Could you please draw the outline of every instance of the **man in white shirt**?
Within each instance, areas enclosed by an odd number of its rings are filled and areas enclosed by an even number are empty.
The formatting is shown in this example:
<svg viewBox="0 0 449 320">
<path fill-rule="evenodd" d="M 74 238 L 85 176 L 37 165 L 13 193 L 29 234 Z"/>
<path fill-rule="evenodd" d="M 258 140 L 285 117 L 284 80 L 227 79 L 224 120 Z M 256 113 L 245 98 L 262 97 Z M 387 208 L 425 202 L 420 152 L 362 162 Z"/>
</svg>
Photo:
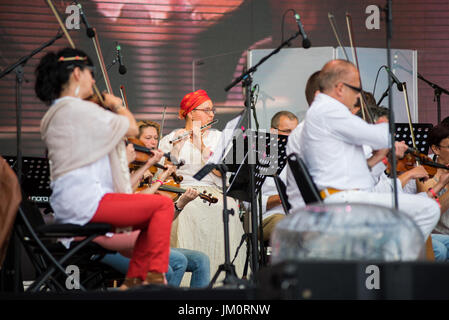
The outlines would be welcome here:
<svg viewBox="0 0 449 320">
<path fill-rule="evenodd" d="M 385 157 L 385 149 L 389 147 L 388 123 L 369 124 L 350 112 L 360 95 L 360 79 L 358 71 L 352 63 L 342 60 L 332 60 L 326 64 L 320 72 L 320 82 L 321 92 L 316 97 L 306 115 L 305 122 L 299 140 L 301 155 L 307 167 L 325 202 L 329 203 L 354 202 L 370 204 L 376 204 L 392 208 L 393 202 L 392 193 L 377 193 L 374 189 L 375 183 L 369 169 Z M 438 221 L 440 214 L 439 206 L 430 192 L 412 195 L 402 193 L 398 194 L 399 209 L 409 215 L 417 224 L 426 239 Z M 362 145 L 367 145 L 376 150 L 368 165 Z M 292 214 L 304 204 L 290 200 Z M 437 193 L 449 180 L 449 173 L 440 184 L 433 189 Z"/>
<path fill-rule="evenodd" d="M 279 221 L 285 217 L 285 215 L 277 189 L 273 178 L 267 176 L 262 187 L 262 217 L 263 237 L 264 241 L 268 241 L 275 226 Z M 296 115 L 288 111 L 281 111 L 272 116 L 271 123 L 270 134 L 288 135 L 298 126 L 298 119 Z M 284 168 L 279 175 L 280 179 L 286 184 L 286 174 L 287 170 Z"/>
</svg>

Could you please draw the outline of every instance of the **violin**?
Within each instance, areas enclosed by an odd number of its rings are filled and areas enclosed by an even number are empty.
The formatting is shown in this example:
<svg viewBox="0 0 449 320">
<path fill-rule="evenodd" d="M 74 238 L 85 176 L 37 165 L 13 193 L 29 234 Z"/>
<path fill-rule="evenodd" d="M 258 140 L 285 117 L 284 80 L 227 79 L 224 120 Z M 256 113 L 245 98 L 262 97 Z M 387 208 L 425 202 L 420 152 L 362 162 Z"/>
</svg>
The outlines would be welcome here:
<svg viewBox="0 0 449 320">
<path fill-rule="evenodd" d="M 166 196 L 170 197 L 174 202 L 178 199 L 180 195 L 185 193 L 187 189 L 180 188 L 177 183 L 170 179 L 165 182 L 158 189 L 156 193 Z M 209 203 L 209 205 L 219 202 L 217 198 L 212 196 L 212 194 L 207 194 L 207 190 L 204 190 L 203 193 L 199 193 L 198 196 L 202 199 L 204 203 Z M 145 182 L 138 187 L 136 191 L 141 191 L 149 187 L 149 183 Z"/>
<path fill-rule="evenodd" d="M 438 163 L 434 161 L 428 156 L 412 148 L 408 148 L 404 157 L 404 158 L 397 160 L 397 164 L 396 169 L 398 174 L 401 174 L 407 171 L 412 169 L 418 165 L 422 165 L 431 179 L 436 173 L 438 169 L 444 169 L 449 170 L 449 167 Z M 391 169 L 390 164 L 388 164 L 387 173 L 389 174 Z"/>
<path fill-rule="evenodd" d="M 131 169 L 135 170 L 136 169 L 147 162 L 154 154 L 151 149 L 145 147 L 143 143 L 139 139 L 133 138 L 127 138 L 127 142 L 132 144 L 136 152 L 136 158 L 131 165 Z M 167 170 L 167 167 L 157 163 L 149 169 L 152 174 L 156 173 L 158 169 Z M 183 181 L 183 177 L 175 174 L 177 173 L 172 173 L 171 176 L 175 182 L 175 183 L 179 184 Z M 164 153 L 164 157 L 170 159 L 170 153 Z"/>
</svg>

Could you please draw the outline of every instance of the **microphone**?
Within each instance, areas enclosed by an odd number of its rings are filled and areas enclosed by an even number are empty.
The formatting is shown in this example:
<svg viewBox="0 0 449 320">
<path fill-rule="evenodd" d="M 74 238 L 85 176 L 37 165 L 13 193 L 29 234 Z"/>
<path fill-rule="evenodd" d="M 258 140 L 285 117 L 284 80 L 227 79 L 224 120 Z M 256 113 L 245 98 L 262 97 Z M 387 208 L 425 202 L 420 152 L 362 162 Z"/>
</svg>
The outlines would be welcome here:
<svg viewBox="0 0 449 320">
<path fill-rule="evenodd" d="M 311 47 L 311 42 L 308 38 L 304 30 L 302 23 L 300 19 L 300 15 L 297 13 L 296 12 L 294 16 L 299 28 L 299 30 L 302 36 L 303 40 L 302 44 L 303 48 L 307 49 L 307 48 Z"/>
<path fill-rule="evenodd" d="M 82 8 L 82 5 L 76 1 L 77 7 L 78 5 L 80 15 L 83 22 L 86 28 L 87 37 L 92 38 L 95 36 L 95 33 L 93 29 L 89 24 Z"/>
<path fill-rule="evenodd" d="M 116 48 L 118 61 L 119 63 L 119 73 L 123 75 L 124 74 L 128 71 L 127 70 L 123 63 L 122 58 L 123 60 L 121 53 L 121 47 L 117 41 L 117 43 Z"/>
<path fill-rule="evenodd" d="M 398 90 L 402 92 L 403 90 L 403 85 L 390 69 L 386 66 L 385 67 L 384 65 L 385 69 L 392 79 L 394 83 L 395 82 L 396 83 Z"/>
</svg>

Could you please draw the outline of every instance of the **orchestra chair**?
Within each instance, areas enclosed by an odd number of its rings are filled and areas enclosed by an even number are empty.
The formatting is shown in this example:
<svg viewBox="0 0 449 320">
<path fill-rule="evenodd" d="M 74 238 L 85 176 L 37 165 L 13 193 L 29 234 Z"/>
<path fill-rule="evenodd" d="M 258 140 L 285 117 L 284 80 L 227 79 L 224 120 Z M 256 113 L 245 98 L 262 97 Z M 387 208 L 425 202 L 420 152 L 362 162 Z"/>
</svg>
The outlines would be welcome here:
<svg viewBox="0 0 449 320">
<path fill-rule="evenodd" d="M 289 167 L 292 172 L 293 176 L 305 203 L 305 204 L 318 203 L 323 202 L 320 193 L 311 176 L 305 164 L 298 154 L 292 152 L 287 158 L 288 163 Z"/>
<path fill-rule="evenodd" d="M 36 272 L 36 278 L 26 290 L 30 292 L 43 291 L 66 291 L 74 289 L 86 290 L 104 288 L 107 280 L 123 276 L 109 267 L 99 262 L 107 253 L 114 253 L 92 242 L 97 236 L 104 235 L 112 230 L 111 225 L 102 223 L 89 223 L 85 225 L 65 224 L 47 224 L 39 208 L 24 196 L 16 175 L 4 158 L 0 157 L 0 184 L 2 188 L 0 208 L 0 252 L 2 260 L 7 250 L 17 249 L 17 245 L 8 246 L 8 238 L 13 232 L 16 239 L 21 242 Z M 69 265 L 76 266 L 79 271 L 79 287 L 78 282 L 72 286 L 68 286 L 66 282 L 68 275 L 73 275 L 73 268 L 68 273 L 66 269 Z M 83 239 L 79 241 L 72 241 L 68 250 L 57 238 L 74 238 Z M 20 259 L 14 261 L 13 271 L 20 273 Z M 21 280 L 21 274 L 15 274 L 16 278 Z"/>
<path fill-rule="evenodd" d="M 112 226 L 105 223 L 88 223 L 84 225 L 52 223 L 48 225 L 44 220 L 41 212 L 34 204 L 28 201 L 23 201 L 19 208 L 15 224 L 15 230 L 36 272 L 36 278 L 26 290 L 27 292 L 48 291 L 62 292 L 77 289 L 84 291 L 98 289 L 106 289 L 108 280 L 124 277 L 99 261 L 105 256 L 103 255 L 114 252 L 106 249 L 91 241 L 99 236 L 104 235 L 112 230 Z M 68 249 L 57 239 L 64 238 L 75 238 L 83 240 L 71 242 Z M 76 271 L 79 281 L 68 276 L 74 276 Z"/>
<path fill-rule="evenodd" d="M 282 206 L 285 214 L 288 215 L 291 208 L 291 206 L 289 202 L 288 201 L 288 197 L 285 184 L 276 173 L 273 177 L 276 186 L 278 191 L 281 203 Z"/>
</svg>

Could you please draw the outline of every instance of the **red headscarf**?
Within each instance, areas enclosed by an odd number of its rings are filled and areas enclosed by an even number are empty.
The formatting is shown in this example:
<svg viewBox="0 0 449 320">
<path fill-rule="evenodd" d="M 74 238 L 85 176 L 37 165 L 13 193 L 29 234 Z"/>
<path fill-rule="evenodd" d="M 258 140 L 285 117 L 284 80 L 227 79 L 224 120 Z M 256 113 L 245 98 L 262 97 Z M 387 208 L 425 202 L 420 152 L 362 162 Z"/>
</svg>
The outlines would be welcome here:
<svg viewBox="0 0 449 320">
<path fill-rule="evenodd" d="M 205 90 L 200 89 L 200 90 L 186 94 L 182 100 L 180 106 L 179 115 L 181 119 L 185 118 L 187 114 L 203 103 L 209 100 L 211 100 L 207 94 Z"/>
</svg>

